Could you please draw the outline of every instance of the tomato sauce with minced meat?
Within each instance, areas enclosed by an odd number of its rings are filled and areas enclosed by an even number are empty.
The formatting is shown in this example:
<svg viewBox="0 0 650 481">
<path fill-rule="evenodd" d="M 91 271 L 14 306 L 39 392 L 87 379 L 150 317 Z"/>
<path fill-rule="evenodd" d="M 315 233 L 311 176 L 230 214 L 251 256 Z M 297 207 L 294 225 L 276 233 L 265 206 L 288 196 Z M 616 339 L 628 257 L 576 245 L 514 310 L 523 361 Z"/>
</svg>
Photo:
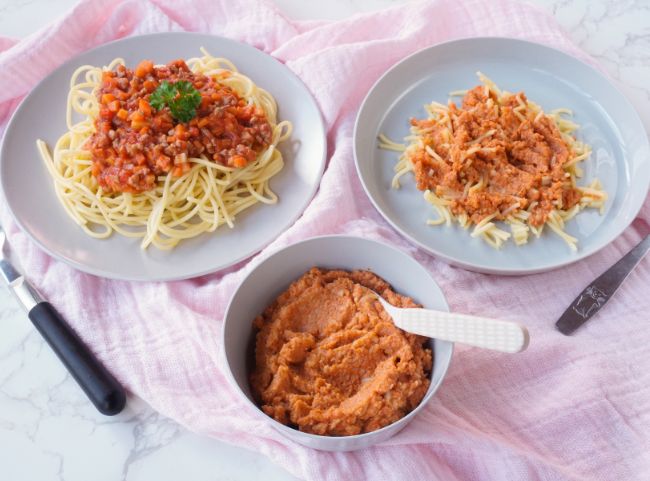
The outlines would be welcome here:
<svg viewBox="0 0 650 481">
<path fill-rule="evenodd" d="M 99 115 L 95 121 L 96 132 L 89 138 L 88 145 L 93 161 L 92 173 L 105 192 L 122 192 L 137 193 L 151 190 L 156 186 L 157 176 L 170 173 L 177 178 L 191 168 L 188 158 L 204 155 L 222 165 L 237 168 L 244 167 L 256 159 L 258 153 L 272 142 L 272 128 L 262 110 L 254 105 L 250 105 L 231 88 L 208 76 L 191 72 L 184 60 L 175 60 L 164 66 L 154 66 L 151 61 L 144 60 L 133 70 L 120 65 L 113 71 L 104 71 L 97 94 L 99 102 Z M 150 105 L 150 96 L 164 80 L 170 83 L 185 80 L 201 93 L 201 102 L 196 110 L 196 116 L 188 122 L 179 122 L 174 119 L 168 107 L 157 110 Z M 230 72 L 220 74 L 224 79 Z"/>
<path fill-rule="evenodd" d="M 494 212 L 496 220 L 506 220 L 508 208 L 515 204 L 524 209 L 535 203 L 531 210 L 529 224 L 541 227 L 557 204 L 561 209 L 568 210 L 580 201 L 581 193 L 566 176 L 564 165 L 576 155 L 563 138 L 556 124 L 550 117 L 530 112 L 522 119 L 515 114 L 518 106 L 528 101 L 523 92 L 508 97 L 501 106 L 493 92 L 487 92 L 485 86 L 477 86 L 467 92 L 460 108 L 450 102 L 449 109 L 452 129 L 435 119 L 411 119 L 411 124 L 424 131 L 423 144 L 411 154 L 418 190 L 433 190 L 437 195 L 454 194 L 449 209 L 456 215 L 466 214 L 475 224 Z M 481 189 L 465 192 L 466 185 L 476 185 L 482 178 L 486 185 Z M 426 146 L 434 150 L 442 162 L 427 153 Z"/>
</svg>

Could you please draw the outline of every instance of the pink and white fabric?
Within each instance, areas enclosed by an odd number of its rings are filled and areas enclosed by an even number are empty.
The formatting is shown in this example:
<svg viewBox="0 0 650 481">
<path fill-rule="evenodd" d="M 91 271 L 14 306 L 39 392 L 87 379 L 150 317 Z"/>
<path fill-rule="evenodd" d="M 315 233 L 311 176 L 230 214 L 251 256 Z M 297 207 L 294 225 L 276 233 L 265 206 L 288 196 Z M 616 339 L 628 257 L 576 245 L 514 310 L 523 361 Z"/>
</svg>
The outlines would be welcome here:
<svg viewBox="0 0 650 481">
<path fill-rule="evenodd" d="M 650 202 L 646 202 L 637 221 L 612 244 L 586 260 L 554 272 L 524 277 L 486 276 L 451 267 L 406 243 L 387 226 L 366 198 L 353 166 L 352 129 L 357 109 L 369 88 L 387 68 L 414 51 L 450 39 L 472 36 L 511 36 L 543 43 L 585 59 L 549 15 L 533 7 L 509 0 L 423 1 L 333 22 L 298 22 L 287 18 L 268 2 L 219 0 L 84 0 L 65 16 L 20 42 L 0 38 L 0 134 L 21 98 L 43 77 L 73 55 L 113 39 L 152 32 L 185 30 L 210 33 L 246 42 L 281 60 L 303 80 L 318 102 L 328 127 L 329 160 L 319 191 L 301 218 L 255 258 L 218 273 L 191 280 L 165 283 L 129 283 L 98 278 L 77 271 L 41 252 L 16 225 L 3 205 L 0 210 L 13 249 L 30 280 L 53 302 L 98 356 L 131 392 L 193 431 L 256 450 L 299 477 L 307 479 L 492 480 L 618 480 L 649 479 L 650 462 L 650 260 L 643 261 L 605 311 L 573 337 L 562 337 L 552 325 L 577 292 L 637 242 L 650 218 Z M 448 376 L 432 402 L 402 433 L 382 445 L 353 453 L 321 453 L 289 442 L 247 410 L 224 379 L 220 340 L 221 321 L 227 301 L 252 264 L 279 248 L 306 237 L 339 232 L 385 240 L 410 253 L 434 274 L 453 310 L 522 321 L 530 328 L 532 342 L 527 352 L 512 357 L 458 346 Z"/>
</svg>

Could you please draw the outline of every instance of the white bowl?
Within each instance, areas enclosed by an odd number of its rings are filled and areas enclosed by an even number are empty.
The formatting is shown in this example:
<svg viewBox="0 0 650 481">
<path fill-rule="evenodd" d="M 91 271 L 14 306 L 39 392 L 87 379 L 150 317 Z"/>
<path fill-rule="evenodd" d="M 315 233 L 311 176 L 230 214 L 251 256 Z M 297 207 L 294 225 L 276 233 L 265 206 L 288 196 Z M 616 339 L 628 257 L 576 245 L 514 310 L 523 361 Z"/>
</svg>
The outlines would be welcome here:
<svg viewBox="0 0 650 481">
<path fill-rule="evenodd" d="M 335 437 L 305 433 L 280 423 L 265 414 L 255 403 L 249 385 L 249 375 L 251 367 L 253 339 L 253 320 L 282 292 L 293 282 L 314 266 L 325 268 L 338 268 L 346 270 L 368 269 L 384 279 L 399 293 L 410 297 L 425 307 L 448 311 L 448 306 L 440 289 L 428 272 L 410 256 L 390 246 L 371 240 L 347 236 L 325 236 L 313 238 L 288 246 L 260 262 L 242 282 L 233 296 L 226 311 L 223 326 L 223 342 L 227 377 L 233 386 L 241 395 L 242 401 L 283 435 L 296 442 L 312 448 L 331 451 L 346 451 L 364 448 L 383 441 L 394 435 L 407 425 L 433 396 L 440 385 L 448 369 L 453 351 L 453 343 L 439 340 L 430 340 L 434 358 L 430 387 L 419 405 L 403 418 L 379 430 L 359 435 Z"/>
</svg>

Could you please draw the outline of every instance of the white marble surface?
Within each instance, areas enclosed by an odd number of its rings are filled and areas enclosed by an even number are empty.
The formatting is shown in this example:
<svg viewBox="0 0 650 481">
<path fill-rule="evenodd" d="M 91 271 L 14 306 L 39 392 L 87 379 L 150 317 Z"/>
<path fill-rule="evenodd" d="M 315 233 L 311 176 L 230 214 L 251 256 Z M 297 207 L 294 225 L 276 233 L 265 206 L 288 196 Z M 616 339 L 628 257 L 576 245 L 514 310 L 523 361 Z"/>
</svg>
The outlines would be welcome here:
<svg viewBox="0 0 650 481">
<path fill-rule="evenodd" d="M 114 418 L 106 418 L 97 414 L 48 348 L 34 331 L 26 317 L 5 288 L 0 287 L 0 429 L 0 479 L 12 481 L 158 480 L 277 480 L 294 478 L 255 453 L 196 435 L 153 411 L 142 401 L 131 399 L 125 412 Z M 536 0 L 532 2 L 553 13 L 580 46 L 599 60 L 616 80 L 625 94 L 637 105 L 646 127 L 650 132 L 650 0 Z M 0 36 L 23 37 L 37 30 L 75 4 L 75 0 L 0 0 Z M 337 19 L 362 11 L 373 10 L 400 3 L 405 0 L 329 0 L 325 2 L 308 2 L 301 0 L 275 0 L 280 8 L 290 16 L 303 19 Z"/>
</svg>

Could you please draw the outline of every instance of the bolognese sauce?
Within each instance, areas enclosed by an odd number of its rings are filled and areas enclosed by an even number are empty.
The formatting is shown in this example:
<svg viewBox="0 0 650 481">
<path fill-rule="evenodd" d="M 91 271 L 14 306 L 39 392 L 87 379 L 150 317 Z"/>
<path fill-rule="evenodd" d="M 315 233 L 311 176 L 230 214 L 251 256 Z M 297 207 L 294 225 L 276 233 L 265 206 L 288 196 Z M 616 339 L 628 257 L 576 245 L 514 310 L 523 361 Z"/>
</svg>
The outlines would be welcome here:
<svg viewBox="0 0 650 481">
<path fill-rule="evenodd" d="M 582 194 L 570 181 L 563 166 L 575 156 L 571 148 L 563 138 L 554 121 L 546 115 L 529 113 L 525 116 L 519 112 L 521 105 L 526 105 L 527 99 L 523 92 L 509 96 L 501 105 L 494 93 L 483 86 L 477 86 L 466 93 L 460 107 L 449 102 L 450 125 L 434 119 L 411 119 L 411 125 L 423 132 L 423 145 L 410 153 L 418 189 L 431 191 L 446 198 L 452 198 L 450 209 L 454 215 L 466 214 L 473 223 L 478 223 L 484 218 L 496 212 L 495 220 L 505 220 L 514 207 L 524 209 L 531 207 L 529 223 L 534 226 L 542 226 L 554 208 L 569 209 L 579 202 Z M 480 189 L 466 189 L 479 183 L 484 186 Z"/>
<path fill-rule="evenodd" d="M 308 433 L 333 436 L 346 436 L 374 431 L 400 419 L 417 407 L 428 390 L 433 360 L 426 338 L 398 329 L 369 288 L 379 293 L 394 306 L 405 308 L 419 307 L 412 299 L 394 292 L 387 282 L 370 271 L 325 270 L 314 267 L 294 282 L 256 320 L 255 365 L 250 377 L 253 394 L 264 412 L 278 421 Z"/>
<path fill-rule="evenodd" d="M 92 155 L 92 174 L 106 193 L 120 192 L 139 193 L 153 189 L 157 184 L 157 176 L 170 173 L 177 178 L 191 169 L 189 158 L 203 156 L 223 166 L 242 168 L 254 161 L 259 153 L 271 143 L 273 130 L 262 109 L 249 103 L 234 90 L 218 81 L 230 75 L 227 71 L 214 77 L 192 72 L 183 60 L 175 60 L 164 66 L 155 66 L 150 60 L 144 60 L 133 70 L 119 64 L 114 71 L 103 71 L 100 87 L 96 93 L 99 103 L 99 114 L 95 121 L 95 132 L 89 139 L 87 145 Z M 158 109 L 152 106 L 151 95 L 165 82 L 171 85 L 181 82 L 189 83 L 200 95 L 193 119 L 179 122 L 167 106 Z"/>
</svg>

